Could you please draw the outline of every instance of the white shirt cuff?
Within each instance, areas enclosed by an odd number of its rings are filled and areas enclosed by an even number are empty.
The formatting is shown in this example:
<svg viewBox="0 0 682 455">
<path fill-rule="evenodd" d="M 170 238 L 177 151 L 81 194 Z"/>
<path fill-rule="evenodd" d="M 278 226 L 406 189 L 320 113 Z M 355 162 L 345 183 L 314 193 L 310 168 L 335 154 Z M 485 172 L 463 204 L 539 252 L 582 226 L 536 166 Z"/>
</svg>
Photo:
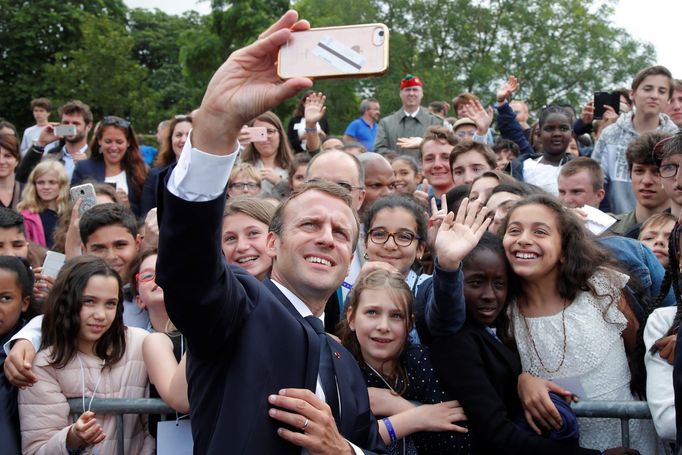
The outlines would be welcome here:
<svg viewBox="0 0 682 455">
<path fill-rule="evenodd" d="M 211 155 L 191 146 L 191 130 L 177 164 L 169 178 L 167 186 L 169 191 L 176 196 L 187 201 L 204 202 L 213 200 L 224 195 L 225 188 L 239 151 L 239 142 L 236 143 L 232 153 L 228 155 Z"/>
<path fill-rule="evenodd" d="M 42 333 L 41 329 L 42 325 L 43 315 L 38 315 L 32 319 L 3 345 L 3 348 L 7 356 L 9 355 L 13 342 L 21 339 L 25 339 L 31 342 L 36 352 L 39 350 L 42 342 Z"/>
</svg>

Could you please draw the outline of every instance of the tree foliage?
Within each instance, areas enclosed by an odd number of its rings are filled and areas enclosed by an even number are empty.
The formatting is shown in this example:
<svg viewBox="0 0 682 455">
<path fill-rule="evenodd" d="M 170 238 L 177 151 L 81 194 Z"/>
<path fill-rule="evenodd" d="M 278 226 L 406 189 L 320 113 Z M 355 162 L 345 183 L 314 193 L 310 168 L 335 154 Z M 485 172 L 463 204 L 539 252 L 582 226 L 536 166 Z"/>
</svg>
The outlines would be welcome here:
<svg viewBox="0 0 682 455">
<path fill-rule="evenodd" d="M 492 101 L 495 87 L 510 74 L 516 74 L 522 85 L 517 97 L 528 100 L 532 110 L 554 100 L 568 101 L 577 108 L 595 91 L 626 85 L 639 69 L 655 62 L 652 46 L 635 41 L 625 31 L 611 25 L 616 0 L 525 0 L 293 0 L 211 0 L 212 13 L 200 17 L 196 12 L 174 17 L 157 10 L 128 9 L 121 0 L 16 0 L 0 0 L 0 84 L 0 114 L 23 128 L 33 122 L 27 105 L 33 97 L 48 96 L 56 106 L 70 98 L 79 98 L 91 105 L 97 115 L 114 113 L 131 118 L 139 131 L 153 131 L 158 121 L 197 107 L 210 76 L 232 51 L 253 41 L 270 23 L 292 5 L 315 26 L 384 22 L 390 27 L 390 68 L 386 75 L 376 78 L 319 81 L 315 88 L 327 93 L 329 118 L 333 133 L 341 134 L 347 123 L 357 116 L 357 106 L 365 95 L 379 98 L 385 115 L 399 107 L 398 88 L 400 79 L 407 73 L 418 74 L 425 82 L 425 102 L 450 99 L 464 91 L 474 92 L 486 102 Z M 295 99 L 276 109 L 285 121 L 293 109 Z"/>
</svg>

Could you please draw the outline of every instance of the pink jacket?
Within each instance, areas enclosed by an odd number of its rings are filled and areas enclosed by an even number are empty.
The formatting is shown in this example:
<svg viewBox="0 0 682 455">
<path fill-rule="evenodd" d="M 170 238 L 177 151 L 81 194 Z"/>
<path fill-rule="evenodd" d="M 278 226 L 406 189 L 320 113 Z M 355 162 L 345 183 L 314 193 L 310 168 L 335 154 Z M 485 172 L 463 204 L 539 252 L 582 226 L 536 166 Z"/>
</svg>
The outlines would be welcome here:
<svg viewBox="0 0 682 455">
<path fill-rule="evenodd" d="M 82 394 L 82 371 L 85 379 L 85 396 L 90 397 L 101 373 L 101 378 L 95 394 L 96 398 L 148 398 L 148 379 L 142 355 L 142 343 L 148 332 L 141 329 L 128 327 L 127 332 L 127 345 L 124 357 L 110 369 L 101 370 L 101 362 L 99 358 L 79 353 L 83 366 L 82 370 L 78 358 L 74 356 L 64 368 L 56 369 L 47 363 L 52 349 L 41 350 L 37 353 L 33 365 L 33 370 L 39 381 L 33 386 L 19 391 L 19 408 L 22 442 L 22 450 L 24 454 L 58 454 L 69 455 L 66 446 L 66 437 L 70 426 L 73 422 L 69 415 L 67 398 L 80 398 Z M 155 441 L 148 431 L 146 417 L 134 414 L 123 415 L 125 453 L 136 454 L 153 454 L 155 450 Z M 83 453 L 90 453 L 96 448 L 103 455 L 116 453 L 115 415 L 96 414 L 96 418 L 106 434 L 106 439 L 94 447 L 90 447 Z M 85 404 L 86 410 L 90 400 L 86 399 Z"/>
<path fill-rule="evenodd" d="M 24 219 L 25 232 L 27 240 L 32 241 L 44 247 L 46 246 L 46 240 L 42 221 L 39 213 L 33 213 L 26 209 L 25 209 L 20 212 Z"/>
</svg>

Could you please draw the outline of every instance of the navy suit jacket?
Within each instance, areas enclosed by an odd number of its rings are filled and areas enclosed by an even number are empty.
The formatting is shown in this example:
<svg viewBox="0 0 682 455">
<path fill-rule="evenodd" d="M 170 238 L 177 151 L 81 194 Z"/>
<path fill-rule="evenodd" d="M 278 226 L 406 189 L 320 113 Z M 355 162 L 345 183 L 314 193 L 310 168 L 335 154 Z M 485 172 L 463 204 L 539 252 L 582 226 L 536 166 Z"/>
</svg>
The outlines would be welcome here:
<svg viewBox="0 0 682 455">
<path fill-rule="evenodd" d="M 157 280 L 164 290 L 166 307 L 173 322 L 188 340 L 188 382 L 195 453 L 300 454 L 300 448 L 281 439 L 275 431 L 282 425 L 268 416 L 268 395 L 277 393 L 281 388 L 306 388 L 315 391 L 319 361 L 319 337 L 288 300 L 271 281 L 261 282 L 240 268 L 225 264 L 220 245 L 224 198 L 206 202 L 188 202 L 176 197 L 165 189 L 159 207 L 160 233 Z M 352 355 L 335 341 L 332 349 L 340 396 L 340 420 L 337 425 L 343 437 L 369 452 L 385 453 L 385 448 L 378 435 L 377 423 L 370 411 L 367 390 L 361 373 Z"/>
<path fill-rule="evenodd" d="M 104 161 L 98 161 L 90 159 L 75 162 L 75 168 L 71 180 L 71 186 L 79 185 L 80 184 L 87 180 L 93 180 L 99 182 L 105 182 L 105 165 Z M 128 189 L 128 198 L 131 210 L 138 218 L 142 215 L 140 207 L 140 198 L 135 196 L 132 186 L 132 182 L 127 172 L 126 174 Z"/>
</svg>

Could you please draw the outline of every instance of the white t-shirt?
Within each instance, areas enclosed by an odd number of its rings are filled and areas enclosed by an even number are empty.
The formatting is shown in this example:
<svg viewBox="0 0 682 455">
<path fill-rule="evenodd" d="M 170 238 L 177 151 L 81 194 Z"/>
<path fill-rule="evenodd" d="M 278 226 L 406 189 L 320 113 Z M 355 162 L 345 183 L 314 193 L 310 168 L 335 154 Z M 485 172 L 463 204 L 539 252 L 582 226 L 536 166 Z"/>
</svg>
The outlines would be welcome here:
<svg viewBox="0 0 682 455">
<path fill-rule="evenodd" d="M 127 183 L 126 172 L 122 170 L 122 172 L 114 176 L 105 177 L 105 183 L 113 183 L 116 185 L 116 189 L 123 189 L 127 195 L 129 191 Z"/>
</svg>

